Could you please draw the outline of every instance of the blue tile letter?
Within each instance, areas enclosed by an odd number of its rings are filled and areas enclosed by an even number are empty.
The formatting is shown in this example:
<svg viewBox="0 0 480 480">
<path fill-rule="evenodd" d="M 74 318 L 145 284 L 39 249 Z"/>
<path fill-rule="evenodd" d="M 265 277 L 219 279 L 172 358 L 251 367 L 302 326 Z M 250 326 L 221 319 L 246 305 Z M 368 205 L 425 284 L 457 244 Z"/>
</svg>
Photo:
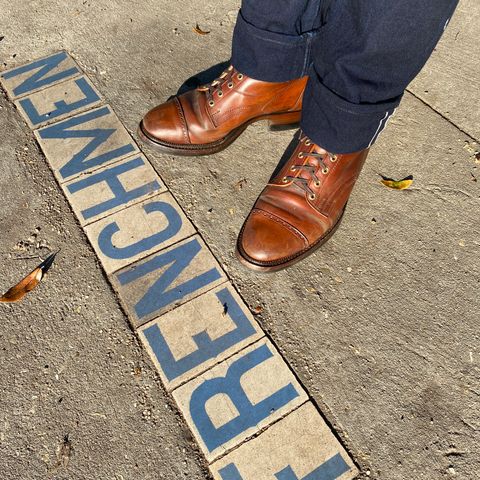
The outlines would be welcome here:
<svg viewBox="0 0 480 480">
<path fill-rule="evenodd" d="M 106 153 L 87 159 L 91 155 L 115 133 L 116 129 L 105 129 L 97 128 L 77 130 L 69 130 L 69 129 L 108 115 L 110 111 L 108 107 L 103 107 L 97 110 L 89 112 L 42 129 L 39 132 L 40 138 L 45 139 L 89 138 L 93 139 L 88 143 L 78 152 L 74 154 L 71 158 L 59 171 L 63 179 L 73 176 L 93 167 L 99 166 L 113 159 L 122 157 L 135 150 L 134 145 L 131 143 L 114 148 Z"/>
<path fill-rule="evenodd" d="M 275 474 L 275 480 L 335 480 L 345 473 L 349 471 L 350 469 L 340 454 L 336 454 L 306 476 L 299 479 L 290 466 Z M 222 480 L 243 480 L 243 479 L 235 464 L 231 463 L 219 470 Z"/>
<path fill-rule="evenodd" d="M 19 96 L 61 80 L 65 79 L 79 73 L 79 69 L 75 67 L 62 71 L 48 77 L 45 77 L 51 70 L 55 68 L 68 57 L 67 52 L 60 52 L 47 58 L 36 61 L 24 66 L 22 66 L 2 74 L 2 75 L 6 80 L 33 70 L 38 70 L 12 90 L 15 96 Z"/>
<path fill-rule="evenodd" d="M 32 101 L 28 98 L 21 99 L 19 102 L 28 117 L 34 126 L 38 125 L 45 121 L 54 119 L 62 115 L 73 112 L 83 107 L 94 103 L 101 99 L 98 95 L 88 83 L 85 77 L 81 77 L 73 81 L 84 96 L 84 98 L 68 104 L 63 100 L 54 101 L 55 109 L 51 111 L 42 114 L 38 112 Z"/>
<path fill-rule="evenodd" d="M 221 274 L 215 267 L 172 288 L 167 289 L 189 265 L 201 250 L 201 244 L 194 238 L 188 242 L 168 251 L 161 252 L 147 261 L 118 274 L 117 279 L 121 285 L 125 285 L 166 266 L 170 265 L 150 287 L 134 307 L 135 312 L 140 320 L 173 303 L 180 300 L 189 294 L 196 291 L 220 278 Z"/>
<path fill-rule="evenodd" d="M 241 385 L 241 377 L 247 372 L 273 356 L 267 345 L 262 345 L 237 360 L 228 368 L 226 376 L 207 380 L 196 388 L 193 392 L 190 401 L 190 411 L 191 417 L 202 439 L 210 452 L 270 416 L 272 412 L 281 408 L 300 395 L 291 383 L 281 388 L 270 396 L 254 405 L 251 403 Z M 218 394 L 224 394 L 228 396 L 238 411 L 239 415 L 218 428 L 215 427 L 206 410 L 206 402 Z"/>
<path fill-rule="evenodd" d="M 235 464 L 231 463 L 219 470 L 220 477 L 221 475 L 222 480 L 244 480 Z"/>
<path fill-rule="evenodd" d="M 143 206 L 144 211 L 148 214 L 155 212 L 161 212 L 166 217 L 168 224 L 163 230 L 125 247 L 115 247 L 112 241 L 114 234 L 120 231 L 117 223 L 113 222 L 105 226 L 98 236 L 98 244 L 100 249 L 106 256 L 116 259 L 127 259 L 145 251 L 149 250 L 167 240 L 177 234 L 183 224 L 180 216 L 173 206 L 165 202 L 159 201 L 154 201 Z"/>
<path fill-rule="evenodd" d="M 326 461 L 306 476 L 299 479 L 290 466 L 275 474 L 276 480 L 335 480 L 345 473 L 349 471 L 349 467 L 340 454 L 337 454 Z"/>
<path fill-rule="evenodd" d="M 210 338 L 205 330 L 193 336 L 193 340 L 198 348 L 191 353 L 179 359 L 175 359 L 170 349 L 157 324 L 151 326 L 144 330 L 144 334 L 150 345 L 164 373 L 170 382 L 185 373 L 200 365 L 209 359 L 214 358 L 218 355 L 234 345 L 242 341 L 255 333 L 255 329 L 234 298 L 228 289 L 224 288 L 216 293 L 216 297 L 236 326 L 235 329 L 214 340 Z"/>
<path fill-rule="evenodd" d="M 130 201 L 143 196 L 160 188 L 159 184 L 156 180 L 144 185 L 128 191 L 123 186 L 118 176 L 134 169 L 145 165 L 144 161 L 140 156 L 124 163 L 114 166 L 70 184 L 67 188 L 73 194 L 81 190 L 102 182 L 106 182 L 113 194 L 113 198 L 83 210 L 81 214 L 85 220 L 91 218 L 108 211 L 116 207 L 127 203 Z"/>
</svg>

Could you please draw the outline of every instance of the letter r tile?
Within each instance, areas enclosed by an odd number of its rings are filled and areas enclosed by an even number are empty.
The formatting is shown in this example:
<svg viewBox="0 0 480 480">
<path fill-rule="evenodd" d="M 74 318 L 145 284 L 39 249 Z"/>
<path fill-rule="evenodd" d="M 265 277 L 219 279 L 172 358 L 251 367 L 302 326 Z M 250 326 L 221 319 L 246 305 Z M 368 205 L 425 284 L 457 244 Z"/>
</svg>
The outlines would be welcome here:
<svg viewBox="0 0 480 480">
<path fill-rule="evenodd" d="M 261 338 L 264 334 L 242 300 L 230 284 L 226 283 L 164 314 L 155 320 L 139 328 L 140 337 L 158 370 L 166 387 L 170 391 Z"/>
<path fill-rule="evenodd" d="M 12 100 L 64 81 L 69 78 L 81 75 L 81 70 L 70 56 L 64 50 L 29 63 L 0 73 L 0 81 L 9 96 Z"/>
<path fill-rule="evenodd" d="M 130 157 L 109 166 L 99 169 L 92 173 L 62 184 L 66 196 L 82 226 L 92 223 L 97 220 L 155 195 L 166 191 L 166 187 L 146 158 L 142 155 Z"/>
<path fill-rule="evenodd" d="M 111 273 L 195 233 L 195 229 L 183 213 L 169 192 L 167 192 L 131 206 L 85 227 L 85 231 L 107 274 Z"/>
<path fill-rule="evenodd" d="M 35 135 L 59 183 L 72 179 L 82 174 L 88 174 L 97 169 L 139 152 L 138 148 L 126 130 L 115 115 L 110 106 L 106 105 L 99 108 L 77 115 L 35 131 Z"/>
<path fill-rule="evenodd" d="M 195 235 L 174 245 L 126 267 L 110 276 L 111 282 L 118 293 L 121 301 L 135 327 L 137 327 L 190 300 L 226 281 L 224 273 L 200 237 Z"/>
<path fill-rule="evenodd" d="M 102 101 L 101 97 L 90 81 L 86 76 L 68 79 L 64 82 L 49 87 L 21 98 L 14 102 L 17 108 L 32 129 L 38 128 L 49 123 L 55 122 L 99 105 Z"/>
<path fill-rule="evenodd" d="M 210 466 L 211 471 L 215 480 L 350 480 L 356 477 L 359 472 L 343 447 L 336 438 L 312 403 L 308 402 L 263 432 L 257 437 L 245 443 L 238 448 Z"/>
<path fill-rule="evenodd" d="M 173 395 L 181 411 L 209 462 L 213 461 L 229 449 L 238 445 L 246 439 L 290 412 L 307 401 L 308 397 L 282 358 L 267 339 L 262 339 L 173 391 Z"/>
</svg>

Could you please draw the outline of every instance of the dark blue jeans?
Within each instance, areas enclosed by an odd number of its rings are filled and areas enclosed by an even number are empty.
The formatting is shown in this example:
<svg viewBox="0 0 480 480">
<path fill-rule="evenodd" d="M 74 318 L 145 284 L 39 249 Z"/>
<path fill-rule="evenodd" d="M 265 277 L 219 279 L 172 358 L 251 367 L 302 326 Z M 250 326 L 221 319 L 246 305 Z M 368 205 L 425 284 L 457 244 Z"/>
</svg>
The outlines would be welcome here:
<svg viewBox="0 0 480 480">
<path fill-rule="evenodd" d="M 406 87 L 424 65 L 444 31 L 459 0 L 243 0 L 234 33 L 232 51 L 232 63 L 239 71 L 259 80 L 281 82 L 308 75 L 309 79 L 304 97 L 301 128 L 313 141 L 327 150 L 336 153 L 351 153 L 372 145 L 399 104 Z"/>
</svg>

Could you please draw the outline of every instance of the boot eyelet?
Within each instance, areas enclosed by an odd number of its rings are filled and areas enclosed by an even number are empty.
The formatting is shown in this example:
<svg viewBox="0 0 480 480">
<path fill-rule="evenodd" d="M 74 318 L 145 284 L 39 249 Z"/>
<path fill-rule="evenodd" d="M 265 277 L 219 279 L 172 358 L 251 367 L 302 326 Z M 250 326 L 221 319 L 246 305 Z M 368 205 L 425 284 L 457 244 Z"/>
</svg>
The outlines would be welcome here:
<svg viewBox="0 0 480 480">
<path fill-rule="evenodd" d="M 303 158 L 304 154 L 303 156 L 303 152 L 299 152 L 298 154 L 298 158 Z"/>
<path fill-rule="evenodd" d="M 321 186 L 321 182 L 319 181 L 315 181 L 314 184 L 316 188 L 317 186 L 317 188 Z"/>
<path fill-rule="evenodd" d="M 212 100 L 209 101 L 209 106 L 212 107 L 215 105 L 214 101 Z"/>
<path fill-rule="evenodd" d="M 309 199 L 311 200 L 315 200 L 316 196 L 315 194 L 309 194 Z"/>
<path fill-rule="evenodd" d="M 330 171 L 329 170 L 328 168 L 324 168 L 323 170 L 322 168 L 322 174 L 326 174 Z"/>
<path fill-rule="evenodd" d="M 242 80 L 244 76 L 243 74 L 239 73 L 237 76 L 238 80 Z"/>
<path fill-rule="evenodd" d="M 311 141 L 307 139 L 305 142 L 306 147 L 307 146 L 309 146 L 313 143 Z"/>
<path fill-rule="evenodd" d="M 223 95 L 223 93 L 220 89 L 218 92 L 218 97 L 222 97 Z"/>
<path fill-rule="evenodd" d="M 227 84 L 228 88 L 231 88 L 229 89 L 233 88 L 234 85 L 233 82 L 230 82 Z"/>
<path fill-rule="evenodd" d="M 287 177 L 283 177 L 282 180 L 283 183 L 288 183 L 288 178 Z"/>
<path fill-rule="evenodd" d="M 337 155 L 331 155 L 330 157 L 330 161 L 333 163 L 337 161 L 338 157 Z"/>
<path fill-rule="evenodd" d="M 292 166 L 291 166 L 290 170 L 292 171 L 296 171 L 296 166 L 294 165 Z"/>
</svg>

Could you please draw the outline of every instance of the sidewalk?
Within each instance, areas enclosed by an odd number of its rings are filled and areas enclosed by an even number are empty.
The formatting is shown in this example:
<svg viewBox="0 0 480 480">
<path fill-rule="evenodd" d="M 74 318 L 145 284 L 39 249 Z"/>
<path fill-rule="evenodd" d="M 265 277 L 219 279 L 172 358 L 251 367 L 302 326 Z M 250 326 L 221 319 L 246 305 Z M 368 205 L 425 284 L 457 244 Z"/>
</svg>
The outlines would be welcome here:
<svg viewBox="0 0 480 480">
<path fill-rule="evenodd" d="M 442 42 L 421 75 L 413 82 L 398 112 L 372 152 L 353 195 L 343 223 L 335 237 L 307 261 L 274 275 L 259 276 L 240 268 L 233 254 L 236 236 L 247 213 L 290 140 L 291 133 L 268 133 L 262 124 L 251 126 L 231 148 L 214 156 L 189 161 L 144 150 L 207 243 L 259 320 L 361 467 L 362 477 L 397 480 L 451 478 L 476 479 L 480 468 L 478 288 L 479 282 L 479 164 L 474 154 L 479 151 L 480 129 L 477 28 L 480 8 L 474 0 L 463 0 Z M 151 363 L 130 330 L 113 294 L 30 132 L 8 101 L 0 98 L 2 176 L 0 214 L 2 276 L 0 290 L 5 291 L 38 261 L 16 259 L 46 253 L 48 248 L 63 250 L 46 281 L 21 304 L 1 308 L 3 347 L 0 356 L 4 370 L 0 378 L 0 459 L 1 478 L 44 478 L 47 471 L 56 478 L 100 479 L 208 478 L 205 462 L 169 395 L 165 393 Z M 145 1 L 137 10 L 126 0 L 113 5 L 104 0 L 90 3 L 54 2 L 47 7 L 3 2 L 4 23 L 0 51 L 5 70 L 64 48 L 72 53 L 131 132 L 146 110 L 174 93 L 187 77 L 227 58 L 237 3 Z M 394 177 L 415 176 L 412 189 L 402 192 L 387 190 L 378 181 L 378 173 Z M 197 23 L 211 34 L 200 37 L 191 30 Z"/>
</svg>

